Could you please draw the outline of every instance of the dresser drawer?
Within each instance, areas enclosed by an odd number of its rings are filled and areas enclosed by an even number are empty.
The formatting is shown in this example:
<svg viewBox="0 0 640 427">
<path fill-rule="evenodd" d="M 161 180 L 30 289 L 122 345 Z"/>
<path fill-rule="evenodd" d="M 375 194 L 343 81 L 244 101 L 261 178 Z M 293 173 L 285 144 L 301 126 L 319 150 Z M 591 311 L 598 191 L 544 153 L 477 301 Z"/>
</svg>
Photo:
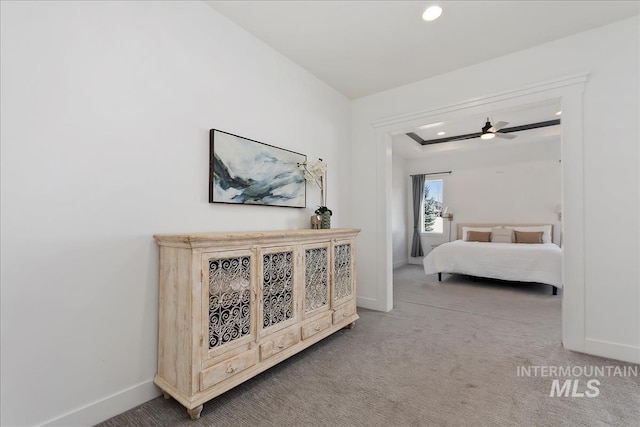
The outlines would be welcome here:
<svg viewBox="0 0 640 427">
<path fill-rule="evenodd" d="M 264 360 L 300 342 L 300 331 L 299 327 L 295 327 L 295 328 L 287 332 L 280 334 L 276 337 L 269 340 L 260 345 L 260 359 Z"/>
<path fill-rule="evenodd" d="M 328 328 L 332 325 L 332 319 L 330 315 L 325 317 L 311 322 L 302 327 L 302 338 L 303 340 L 308 338 Z"/>
<path fill-rule="evenodd" d="M 244 353 L 238 355 L 204 370 L 200 374 L 200 390 L 203 391 L 220 382 L 232 377 L 250 367 L 258 363 L 258 354 L 257 349 L 252 349 Z"/>
<path fill-rule="evenodd" d="M 339 323 L 348 318 L 356 314 L 356 308 L 355 304 L 351 303 L 341 307 L 337 309 L 333 314 L 333 324 Z"/>
</svg>

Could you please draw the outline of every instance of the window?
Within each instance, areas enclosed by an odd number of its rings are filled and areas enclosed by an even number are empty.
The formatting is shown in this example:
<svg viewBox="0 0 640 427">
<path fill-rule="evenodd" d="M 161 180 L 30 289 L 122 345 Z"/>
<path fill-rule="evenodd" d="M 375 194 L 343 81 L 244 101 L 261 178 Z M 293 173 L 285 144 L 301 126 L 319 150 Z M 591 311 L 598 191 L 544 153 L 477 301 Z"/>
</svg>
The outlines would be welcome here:
<svg viewBox="0 0 640 427">
<path fill-rule="evenodd" d="M 424 189 L 424 199 L 422 212 L 423 216 L 423 226 L 422 233 L 443 234 L 443 218 L 440 216 L 443 208 L 443 179 L 438 179 L 436 180 L 425 180 Z"/>
</svg>

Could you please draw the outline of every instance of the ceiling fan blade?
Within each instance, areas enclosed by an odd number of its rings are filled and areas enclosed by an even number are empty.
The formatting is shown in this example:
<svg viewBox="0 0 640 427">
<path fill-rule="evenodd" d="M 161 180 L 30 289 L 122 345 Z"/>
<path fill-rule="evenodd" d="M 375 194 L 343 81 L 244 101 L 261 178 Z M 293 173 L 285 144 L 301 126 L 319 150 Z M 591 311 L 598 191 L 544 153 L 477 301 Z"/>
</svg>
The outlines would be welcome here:
<svg viewBox="0 0 640 427">
<path fill-rule="evenodd" d="M 490 132 L 496 132 L 503 128 L 509 124 L 509 122 L 505 122 L 501 121 L 499 122 L 498 122 L 489 129 Z"/>
<path fill-rule="evenodd" d="M 504 133 L 498 132 L 496 132 L 495 135 L 500 138 L 508 139 L 512 139 L 516 138 L 517 135 Z"/>
</svg>

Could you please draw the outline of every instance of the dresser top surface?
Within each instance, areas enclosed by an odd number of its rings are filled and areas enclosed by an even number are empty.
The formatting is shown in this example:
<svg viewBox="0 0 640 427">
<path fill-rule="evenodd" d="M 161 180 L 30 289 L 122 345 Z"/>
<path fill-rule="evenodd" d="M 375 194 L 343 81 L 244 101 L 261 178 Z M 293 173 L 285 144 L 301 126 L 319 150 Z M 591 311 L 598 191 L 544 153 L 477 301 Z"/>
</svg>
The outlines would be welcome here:
<svg viewBox="0 0 640 427">
<path fill-rule="evenodd" d="M 308 229 L 286 230 L 252 231 L 230 232 L 206 232 L 171 234 L 155 234 L 153 237 L 159 245 L 175 245 L 195 247 L 210 244 L 216 244 L 241 241 L 248 242 L 253 241 L 257 242 L 272 241 L 284 241 L 288 239 L 299 239 L 303 240 L 310 239 L 324 239 L 354 237 L 360 232 L 360 229 L 354 228 L 334 228 L 332 229 Z"/>
</svg>

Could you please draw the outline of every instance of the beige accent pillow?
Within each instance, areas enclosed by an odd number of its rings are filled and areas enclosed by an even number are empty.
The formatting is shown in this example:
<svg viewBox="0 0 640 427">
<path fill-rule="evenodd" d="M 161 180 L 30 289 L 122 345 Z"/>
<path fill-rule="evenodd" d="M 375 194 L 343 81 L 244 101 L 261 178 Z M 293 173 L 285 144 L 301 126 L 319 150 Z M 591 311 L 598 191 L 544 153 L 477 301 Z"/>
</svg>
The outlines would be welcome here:
<svg viewBox="0 0 640 427">
<path fill-rule="evenodd" d="M 542 239 L 542 243 L 552 243 L 552 238 L 551 233 L 552 225 L 542 225 L 540 226 L 506 226 L 503 228 L 509 228 L 515 231 L 526 232 L 535 232 L 542 231 L 543 233 Z"/>
<path fill-rule="evenodd" d="M 543 237 L 543 231 L 533 232 L 528 232 L 514 231 L 515 237 L 515 243 L 543 244 L 542 235 Z"/>
<path fill-rule="evenodd" d="M 467 241 L 482 242 L 490 242 L 491 232 L 469 231 L 467 233 Z"/>
<path fill-rule="evenodd" d="M 491 242 L 502 243 L 514 243 L 513 229 L 501 228 L 493 228 L 491 234 Z"/>
<path fill-rule="evenodd" d="M 462 229 L 462 240 L 468 240 L 468 238 L 467 233 L 471 231 L 491 232 L 492 228 L 490 227 L 471 227 L 463 226 Z"/>
</svg>

